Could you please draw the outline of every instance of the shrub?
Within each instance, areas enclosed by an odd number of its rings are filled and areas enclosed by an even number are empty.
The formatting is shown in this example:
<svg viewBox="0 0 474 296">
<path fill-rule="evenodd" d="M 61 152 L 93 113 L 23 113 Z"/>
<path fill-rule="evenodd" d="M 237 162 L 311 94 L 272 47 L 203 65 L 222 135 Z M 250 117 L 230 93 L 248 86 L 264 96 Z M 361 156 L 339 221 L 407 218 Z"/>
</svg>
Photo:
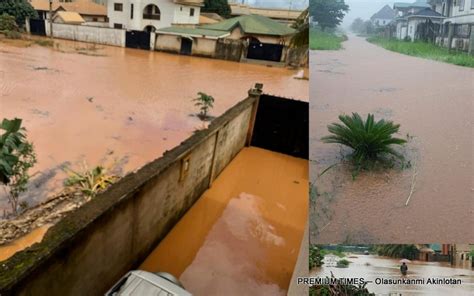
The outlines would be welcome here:
<svg viewBox="0 0 474 296">
<path fill-rule="evenodd" d="M 4 31 L 5 37 L 11 39 L 20 39 L 22 34 L 17 31 Z"/>
<path fill-rule="evenodd" d="M 18 213 L 19 201 L 19 195 L 27 190 L 27 185 L 30 179 L 29 170 L 36 164 L 36 156 L 33 145 L 26 140 L 26 130 L 21 127 L 22 121 L 21 119 L 16 118 L 12 120 L 4 119 L 0 125 L 0 130 L 4 131 L 0 136 L 0 183 L 8 187 L 8 200 L 11 205 L 13 214 Z"/>
<path fill-rule="evenodd" d="M 75 191 L 80 192 L 86 196 L 88 200 L 106 189 L 118 179 L 118 177 L 108 173 L 108 169 L 102 166 L 97 166 L 91 170 L 84 161 L 82 171 L 75 171 L 69 168 L 65 168 L 65 170 L 68 174 L 68 178 L 64 182 L 64 186 L 71 188 Z"/>
<path fill-rule="evenodd" d="M 214 99 L 213 97 L 202 92 L 198 92 L 198 97 L 192 100 L 195 102 L 195 106 L 199 107 L 200 112 L 198 116 L 199 116 L 201 120 L 206 120 L 208 117 L 208 113 L 211 108 L 213 108 Z"/>
<path fill-rule="evenodd" d="M 341 267 L 343 268 L 348 267 L 348 266 L 350 262 L 351 261 L 349 261 L 345 259 L 342 259 L 337 262 L 337 267 Z"/>
<path fill-rule="evenodd" d="M 5 13 L 4 13 L 0 15 L 0 31 L 18 31 L 19 28 L 18 27 L 15 21 L 15 17 L 9 15 Z"/>
<path fill-rule="evenodd" d="M 309 248 L 309 268 L 310 270 L 315 267 L 319 267 L 322 266 L 323 262 L 322 261 L 324 256 L 321 253 L 321 251 L 319 247 L 312 245 Z"/>
<path fill-rule="evenodd" d="M 383 155 L 392 155 L 403 160 L 403 156 L 401 155 L 392 148 L 392 145 L 402 145 L 406 143 L 406 140 L 392 137 L 392 135 L 398 132 L 400 125 L 394 123 L 390 121 L 381 120 L 377 121 L 374 120 L 374 115 L 368 114 L 367 119 L 364 121 L 359 114 L 353 112 L 352 116 L 344 115 L 338 117 L 343 124 L 335 123 L 328 125 L 328 131 L 333 135 L 325 136 L 321 140 L 326 143 L 336 143 L 353 148 L 352 159 L 357 166 L 364 166 L 369 163 L 377 160 Z"/>
</svg>

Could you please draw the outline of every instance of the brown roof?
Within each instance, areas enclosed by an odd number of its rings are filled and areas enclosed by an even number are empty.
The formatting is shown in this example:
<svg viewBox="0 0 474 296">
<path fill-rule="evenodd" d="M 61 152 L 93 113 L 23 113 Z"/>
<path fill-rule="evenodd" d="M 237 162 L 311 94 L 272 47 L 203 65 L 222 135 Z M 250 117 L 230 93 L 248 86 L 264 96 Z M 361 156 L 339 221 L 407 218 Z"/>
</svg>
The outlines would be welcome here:
<svg viewBox="0 0 474 296">
<path fill-rule="evenodd" d="M 199 24 L 213 24 L 218 22 L 218 21 L 208 17 L 201 15 L 199 17 Z"/>
<path fill-rule="evenodd" d="M 73 24 L 81 24 L 85 22 L 85 21 L 81 16 L 80 14 L 76 12 L 64 11 L 60 11 L 58 12 L 57 12 L 54 18 L 54 19 L 58 18 L 62 19 L 64 23 Z"/>
<path fill-rule="evenodd" d="M 76 12 L 82 15 L 92 15 L 107 16 L 107 10 L 106 6 L 95 3 L 90 0 L 75 0 L 72 2 L 60 2 L 57 0 L 53 0 L 52 10 L 56 10 L 61 7 L 65 10 L 68 11 Z M 30 0 L 30 4 L 33 6 L 35 10 L 39 10 L 48 11 L 49 9 L 49 0 Z"/>
</svg>

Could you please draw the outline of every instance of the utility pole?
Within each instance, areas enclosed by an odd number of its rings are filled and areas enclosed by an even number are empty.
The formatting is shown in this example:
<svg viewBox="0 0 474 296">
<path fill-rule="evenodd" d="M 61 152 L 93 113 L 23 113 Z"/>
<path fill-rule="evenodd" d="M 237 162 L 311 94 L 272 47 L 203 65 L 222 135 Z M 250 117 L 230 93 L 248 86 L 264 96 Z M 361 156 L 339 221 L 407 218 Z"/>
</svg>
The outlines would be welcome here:
<svg viewBox="0 0 474 296">
<path fill-rule="evenodd" d="M 49 17 L 50 33 L 50 38 L 53 38 L 53 33 L 52 16 L 52 1 L 54 0 L 49 0 Z"/>
</svg>

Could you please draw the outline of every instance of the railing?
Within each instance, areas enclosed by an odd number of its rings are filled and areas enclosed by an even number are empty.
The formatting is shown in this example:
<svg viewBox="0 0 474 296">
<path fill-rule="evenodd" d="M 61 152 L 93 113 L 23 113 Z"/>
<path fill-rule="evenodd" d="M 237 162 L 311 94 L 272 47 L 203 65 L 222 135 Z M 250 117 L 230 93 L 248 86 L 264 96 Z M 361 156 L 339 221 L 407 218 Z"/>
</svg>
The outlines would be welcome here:
<svg viewBox="0 0 474 296">
<path fill-rule="evenodd" d="M 144 13 L 143 15 L 143 19 L 159 20 L 160 20 L 160 14 L 150 14 Z"/>
</svg>

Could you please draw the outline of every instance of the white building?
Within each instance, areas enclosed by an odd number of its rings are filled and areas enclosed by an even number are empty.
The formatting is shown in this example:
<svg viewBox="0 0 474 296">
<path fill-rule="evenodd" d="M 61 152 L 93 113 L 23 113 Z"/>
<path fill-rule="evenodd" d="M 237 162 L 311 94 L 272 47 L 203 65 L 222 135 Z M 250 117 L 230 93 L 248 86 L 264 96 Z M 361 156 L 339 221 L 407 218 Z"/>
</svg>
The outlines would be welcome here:
<svg viewBox="0 0 474 296">
<path fill-rule="evenodd" d="M 391 23 L 394 19 L 396 16 L 396 12 L 389 5 L 385 5 L 385 6 L 371 17 L 371 21 L 374 26 L 383 27 Z"/>
<path fill-rule="evenodd" d="M 129 30 L 135 30 L 153 32 L 158 29 L 173 26 L 194 26 L 199 24 L 199 20 L 200 10 L 203 5 L 204 0 L 108 0 L 107 9 L 107 13 L 109 20 L 109 26 L 113 28 L 121 28 Z"/>
</svg>

